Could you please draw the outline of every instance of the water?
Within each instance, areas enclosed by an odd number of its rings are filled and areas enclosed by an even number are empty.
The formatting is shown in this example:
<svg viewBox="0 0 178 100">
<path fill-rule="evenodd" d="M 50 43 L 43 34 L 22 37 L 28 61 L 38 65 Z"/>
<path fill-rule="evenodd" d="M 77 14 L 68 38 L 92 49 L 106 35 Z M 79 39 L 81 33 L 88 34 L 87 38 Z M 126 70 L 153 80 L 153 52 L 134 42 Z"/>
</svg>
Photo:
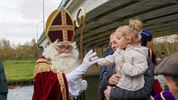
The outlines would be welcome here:
<svg viewBox="0 0 178 100">
<path fill-rule="evenodd" d="M 20 86 L 16 87 L 12 88 L 14 89 L 9 89 L 9 91 L 8 95 L 7 100 L 32 100 L 33 88 L 33 86 L 25 86 L 21 87 Z"/>
</svg>

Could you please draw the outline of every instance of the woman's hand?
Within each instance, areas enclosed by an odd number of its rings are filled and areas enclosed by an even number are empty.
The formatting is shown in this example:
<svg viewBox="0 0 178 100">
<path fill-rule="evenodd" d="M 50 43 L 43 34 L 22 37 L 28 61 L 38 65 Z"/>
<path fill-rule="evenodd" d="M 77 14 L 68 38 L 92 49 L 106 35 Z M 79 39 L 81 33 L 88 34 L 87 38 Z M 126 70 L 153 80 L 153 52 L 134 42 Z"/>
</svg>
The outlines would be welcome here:
<svg viewBox="0 0 178 100">
<path fill-rule="evenodd" d="M 110 100 L 110 94 L 112 86 L 111 88 L 111 86 L 107 86 L 107 88 L 104 92 L 106 99 L 106 100 Z"/>
<path fill-rule="evenodd" d="M 119 83 L 120 77 L 118 74 L 113 74 L 109 79 L 108 81 L 109 85 L 117 85 L 118 81 Z"/>
</svg>

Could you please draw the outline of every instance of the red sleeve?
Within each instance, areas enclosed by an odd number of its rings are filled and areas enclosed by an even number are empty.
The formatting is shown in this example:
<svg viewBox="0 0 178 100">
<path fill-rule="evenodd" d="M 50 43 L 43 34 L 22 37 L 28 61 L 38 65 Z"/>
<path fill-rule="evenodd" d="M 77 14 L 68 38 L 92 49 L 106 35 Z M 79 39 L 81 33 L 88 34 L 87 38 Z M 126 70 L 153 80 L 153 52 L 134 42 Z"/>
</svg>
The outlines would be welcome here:
<svg viewBox="0 0 178 100">
<path fill-rule="evenodd" d="M 163 91 L 163 90 L 158 80 L 156 79 L 155 78 L 153 85 L 153 89 L 155 94 L 158 94 Z"/>
<path fill-rule="evenodd" d="M 51 71 L 49 72 L 38 73 L 34 78 L 34 93 L 32 99 L 33 100 L 63 100 L 62 95 L 61 89 L 62 85 L 59 82 L 57 76 L 57 74 Z M 66 95 L 68 98 L 68 92 L 67 90 L 67 95 Z M 66 84 L 67 82 L 65 81 L 64 83 Z M 65 99 L 68 100 L 68 99 L 69 98 Z"/>
<path fill-rule="evenodd" d="M 34 78 L 34 91 L 33 95 L 32 100 L 40 100 L 41 95 L 42 97 L 40 90 L 41 92 L 40 85 L 40 80 L 39 75 L 35 75 L 37 76 Z"/>
</svg>

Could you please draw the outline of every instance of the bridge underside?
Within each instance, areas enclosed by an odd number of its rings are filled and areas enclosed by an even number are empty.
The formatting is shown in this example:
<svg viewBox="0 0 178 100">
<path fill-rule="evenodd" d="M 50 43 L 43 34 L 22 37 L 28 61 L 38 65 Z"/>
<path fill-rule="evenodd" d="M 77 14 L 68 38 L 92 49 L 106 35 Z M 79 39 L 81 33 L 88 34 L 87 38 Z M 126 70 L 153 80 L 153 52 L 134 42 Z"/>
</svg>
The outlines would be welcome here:
<svg viewBox="0 0 178 100">
<path fill-rule="evenodd" d="M 106 47 L 109 42 L 109 37 L 110 35 L 118 26 L 127 24 L 129 19 L 137 17 L 141 19 L 144 23 L 144 28 L 148 29 L 153 33 L 153 37 L 157 37 L 162 36 L 174 34 L 178 33 L 178 0 L 110 0 L 92 10 L 87 13 L 86 22 L 86 26 L 84 36 L 84 47 L 87 48 L 101 48 Z M 81 29 L 74 28 L 76 29 L 76 33 L 75 42 L 76 40 L 79 45 L 79 41 L 80 33 Z M 70 7 L 68 8 L 69 12 L 74 8 Z"/>
</svg>

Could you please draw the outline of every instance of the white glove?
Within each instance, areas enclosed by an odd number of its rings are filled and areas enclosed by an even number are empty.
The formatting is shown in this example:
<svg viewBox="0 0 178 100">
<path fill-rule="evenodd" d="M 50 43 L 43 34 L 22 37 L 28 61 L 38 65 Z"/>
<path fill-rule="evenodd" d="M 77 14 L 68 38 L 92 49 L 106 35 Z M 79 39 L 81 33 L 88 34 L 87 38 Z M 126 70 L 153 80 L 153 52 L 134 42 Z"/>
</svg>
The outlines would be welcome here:
<svg viewBox="0 0 178 100">
<path fill-rule="evenodd" d="M 79 87 L 80 87 L 80 83 L 79 85 L 80 82 L 80 79 L 74 82 L 69 84 L 68 82 L 70 96 L 78 96 L 80 91 L 81 91 Z"/>
<path fill-rule="evenodd" d="M 86 72 L 89 67 L 96 63 L 98 58 L 95 51 L 94 53 L 93 50 L 90 50 L 85 56 L 82 64 L 74 70 L 66 75 L 66 77 L 68 81 L 68 82 L 72 82 L 72 83 L 76 81 L 76 80 L 80 78 L 80 76 Z"/>
<path fill-rule="evenodd" d="M 80 89 L 81 90 L 83 91 L 87 89 L 88 84 L 86 80 L 81 80 Z"/>
<path fill-rule="evenodd" d="M 81 65 L 81 67 L 82 65 L 85 70 L 86 70 L 91 66 L 96 63 L 98 58 L 97 53 L 92 50 L 90 50 L 85 56 Z"/>
<path fill-rule="evenodd" d="M 70 84 L 69 89 L 70 95 L 73 96 L 77 96 L 80 94 L 78 93 L 87 89 L 87 81 L 85 80 L 80 79 L 78 80 L 72 84 Z"/>
<path fill-rule="evenodd" d="M 93 50 L 90 50 L 85 56 L 82 64 L 74 70 L 66 75 L 67 80 L 68 82 L 69 90 L 70 94 L 74 96 L 78 95 L 81 90 L 85 90 L 87 87 L 87 83 L 88 82 L 84 81 L 79 82 L 80 84 L 81 86 L 80 88 L 76 86 L 77 82 L 78 84 L 78 80 L 80 80 L 80 76 L 86 72 L 89 67 L 97 62 L 98 57 L 96 56 L 96 52 L 93 52 Z"/>
</svg>

